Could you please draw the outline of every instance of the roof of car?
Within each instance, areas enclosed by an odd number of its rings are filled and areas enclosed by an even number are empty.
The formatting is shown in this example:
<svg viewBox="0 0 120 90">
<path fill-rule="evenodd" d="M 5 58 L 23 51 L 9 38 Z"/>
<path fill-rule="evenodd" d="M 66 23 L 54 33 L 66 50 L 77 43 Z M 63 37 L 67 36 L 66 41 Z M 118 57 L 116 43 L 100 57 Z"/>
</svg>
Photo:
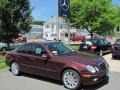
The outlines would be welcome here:
<svg viewBox="0 0 120 90">
<path fill-rule="evenodd" d="M 43 44 L 56 43 L 61 41 L 39 41 L 37 42 L 27 42 L 26 44 L 36 43 L 39 44 Z"/>
</svg>

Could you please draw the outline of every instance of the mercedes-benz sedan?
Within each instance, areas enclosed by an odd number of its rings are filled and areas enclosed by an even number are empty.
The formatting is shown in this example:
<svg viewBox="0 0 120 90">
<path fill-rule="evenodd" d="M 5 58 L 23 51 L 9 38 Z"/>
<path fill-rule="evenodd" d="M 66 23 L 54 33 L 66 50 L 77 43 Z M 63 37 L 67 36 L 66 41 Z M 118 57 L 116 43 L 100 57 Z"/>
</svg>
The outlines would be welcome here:
<svg viewBox="0 0 120 90">
<path fill-rule="evenodd" d="M 85 40 L 81 45 L 80 43 L 79 50 L 80 51 L 85 52 L 93 54 L 102 55 L 105 53 L 107 53 L 111 52 L 111 43 L 106 40 L 107 39 L 96 38 L 94 39 L 89 39 Z"/>
<path fill-rule="evenodd" d="M 53 42 L 47 41 L 49 42 L 35 42 L 27 43 L 22 45 L 16 49 L 10 52 L 6 55 L 6 62 L 8 66 L 9 64 L 12 73 L 14 74 L 12 75 L 19 75 L 20 72 L 24 72 L 37 75 L 43 76 L 49 78 L 55 79 L 57 80 L 61 80 L 66 88 L 71 89 L 71 90 L 79 88 L 82 85 L 93 85 L 98 83 L 107 78 L 108 76 L 109 71 L 108 64 L 104 59 L 103 57 L 89 54 L 77 52 L 71 49 L 71 48 L 60 42 Z"/>
</svg>

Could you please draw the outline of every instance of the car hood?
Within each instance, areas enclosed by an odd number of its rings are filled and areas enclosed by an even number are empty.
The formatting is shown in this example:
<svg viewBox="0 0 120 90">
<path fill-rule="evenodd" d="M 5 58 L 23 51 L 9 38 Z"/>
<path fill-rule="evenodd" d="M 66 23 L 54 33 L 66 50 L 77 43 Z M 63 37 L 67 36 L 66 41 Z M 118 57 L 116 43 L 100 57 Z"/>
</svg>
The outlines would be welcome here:
<svg viewBox="0 0 120 90">
<path fill-rule="evenodd" d="M 97 64 L 103 61 L 104 59 L 104 58 L 100 56 L 87 53 L 81 52 L 74 52 L 76 53 L 72 53 L 64 55 L 59 56 L 60 59 L 69 61 L 82 63 L 85 64 Z"/>
</svg>

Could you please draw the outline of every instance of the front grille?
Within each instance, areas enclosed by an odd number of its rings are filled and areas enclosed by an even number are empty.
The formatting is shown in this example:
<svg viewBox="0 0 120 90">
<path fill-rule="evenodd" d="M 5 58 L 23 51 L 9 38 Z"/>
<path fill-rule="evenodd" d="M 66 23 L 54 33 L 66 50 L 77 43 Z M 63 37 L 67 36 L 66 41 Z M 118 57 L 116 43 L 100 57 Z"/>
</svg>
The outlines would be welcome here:
<svg viewBox="0 0 120 90">
<path fill-rule="evenodd" d="M 106 62 L 103 62 L 99 64 L 99 68 L 104 71 L 106 71 L 107 67 L 106 66 Z"/>
</svg>

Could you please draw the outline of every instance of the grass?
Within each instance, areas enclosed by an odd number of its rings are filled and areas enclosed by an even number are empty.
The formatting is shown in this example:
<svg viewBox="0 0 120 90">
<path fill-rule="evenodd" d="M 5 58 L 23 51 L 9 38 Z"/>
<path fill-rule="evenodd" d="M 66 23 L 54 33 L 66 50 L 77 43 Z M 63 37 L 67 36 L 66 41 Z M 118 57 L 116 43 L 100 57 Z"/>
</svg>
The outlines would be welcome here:
<svg viewBox="0 0 120 90">
<path fill-rule="evenodd" d="M 7 66 L 5 62 L 5 59 L 4 58 L 0 58 L 0 70 L 6 68 Z"/>
<path fill-rule="evenodd" d="M 73 44 L 69 46 L 75 50 L 78 50 L 79 46 L 78 44 Z"/>
</svg>

